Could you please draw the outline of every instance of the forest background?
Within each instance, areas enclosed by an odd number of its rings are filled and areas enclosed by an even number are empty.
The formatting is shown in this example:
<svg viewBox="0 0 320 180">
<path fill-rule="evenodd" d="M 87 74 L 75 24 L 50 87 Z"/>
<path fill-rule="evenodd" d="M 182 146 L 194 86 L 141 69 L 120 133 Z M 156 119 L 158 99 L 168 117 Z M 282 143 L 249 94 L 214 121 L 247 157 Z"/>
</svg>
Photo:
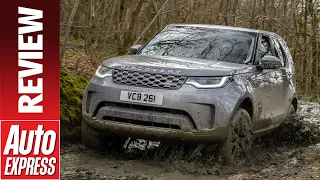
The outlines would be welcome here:
<svg viewBox="0 0 320 180">
<path fill-rule="evenodd" d="M 297 83 L 297 88 L 300 98 L 309 101 L 320 101 L 320 34 L 319 30 L 320 12 L 320 0 L 61 0 L 60 6 L 61 48 L 60 56 L 61 72 L 61 116 L 62 124 L 71 127 L 81 122 L 81 103 L 83 92 L 88 81 L 100 64 L 105 60 L 111 57 L 126 54 L 132 44 L 143 44 L 166 25 L 178 23 L 209 24 L 222 25 L 258 29 L 275 32 L 284 38 L 288 44 L 294 60 Z"/>
</svg>

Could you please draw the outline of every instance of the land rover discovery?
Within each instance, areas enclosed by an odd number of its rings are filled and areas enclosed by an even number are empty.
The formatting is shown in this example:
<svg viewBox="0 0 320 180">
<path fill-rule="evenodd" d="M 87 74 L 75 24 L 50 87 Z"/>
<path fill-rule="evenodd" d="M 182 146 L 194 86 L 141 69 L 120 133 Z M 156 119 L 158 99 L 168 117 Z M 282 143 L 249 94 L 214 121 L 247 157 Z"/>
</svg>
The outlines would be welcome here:
<svg viewBox="0 0 320 180">
<path fill-rule="evenodd" d="M 258 30 L 223 26 L 174 24 L 167 26 L 142 46 L 136 45 L 131 48 L 132 55 L 116 57 L 106 60 L 96 71 L 86 89 L 83 101 L 83 121 L 82 125 L 83 141 L 88 148 L 97 149 L 104 149 L 108 143 L 121 144 L 128 137 L 168 141 L 187 141 L 218 144 L 218 153 L 228 163 L 232 162 L 237 156 L 246 156 L 249 152 L 253 138 L 264 135 L 281 124 L 287 117 L 295 112 L 297 108 L 297 102 L 295 90 L 295 79 L 293 61 L 288 47 L 283 39 L 275 33 Z"/>
</svg>

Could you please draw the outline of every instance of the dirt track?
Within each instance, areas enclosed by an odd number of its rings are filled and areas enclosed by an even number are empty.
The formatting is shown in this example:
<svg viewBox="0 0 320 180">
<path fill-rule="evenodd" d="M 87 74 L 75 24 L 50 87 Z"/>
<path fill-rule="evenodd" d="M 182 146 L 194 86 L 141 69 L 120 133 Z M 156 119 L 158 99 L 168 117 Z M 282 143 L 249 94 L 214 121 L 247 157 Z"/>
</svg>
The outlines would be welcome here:
<svg viewBox="0 0 320 180">
<path fill-rule="evenodd" d="M 220 165 L 211 155 L 208 151 L 197 151 L 197 146 L 185 145 L 166 145 L 159 149 L 158 147 L 159 143 L 153 142 L 146 147 L 146 141 L 140 140 L 130 143 L 129 147 L 123 152 L 115 152 L 111 150 L 105 153 L 99 153 L 88 150 L 81 144 L 77 144 L 63 143 L 61 150 L 61 179 L 115 179 L 128 180 L 171 179 L 252 179 L 320 179 L 320 121 L 320 104 L 312 103 L 300 102 L 300 106 L 299 115 L 291 122 L 287 123 L 276 132 L 276 136 L 271 138 L 266 142 L 266 138 L 256 142 L 251 156 L 246 163 L 237 167 L 228 167 Z M 182 147 L 184 149 L 183 153 L 179 153 Z"/>
</svg>

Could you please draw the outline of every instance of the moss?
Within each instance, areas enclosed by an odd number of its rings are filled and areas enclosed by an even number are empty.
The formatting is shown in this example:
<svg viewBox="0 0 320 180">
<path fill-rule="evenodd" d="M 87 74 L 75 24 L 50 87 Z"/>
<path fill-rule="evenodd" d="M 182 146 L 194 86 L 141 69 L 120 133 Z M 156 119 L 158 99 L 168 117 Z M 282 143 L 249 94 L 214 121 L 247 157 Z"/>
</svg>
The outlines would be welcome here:
<svg viewBox="0 0 320 180">
<path fill-rule="evenodd" d="M 314 102 L 320 103 L 320 97 L 317 98 L 315 95 L 311 95 L 305 94 L 298 92 L 298 99 L 305 101 Z"/>
<path fill-rule="evenodd" d="M 318 162 L 313 162 L 313 165 L 319 168 L 320 168 L 320 163 Z"/>
<path fill-rule="evenodd" d="M 314 179 L 312 175 L 310 174 L 306 174 L 305 179 L 309 180 L 310 178 L 310 180 L 313 179 Z"/>
<path fill-rule="evenodd" d="M 77 76 L 64 70 L 60 70 L 60 114 L 61 124 L 62 128 L 72 129 L 77 127 L 81 125 L 81 116 L 82 100 L 84 91 L 89 80 L 86 78 Z"/>
</svg>

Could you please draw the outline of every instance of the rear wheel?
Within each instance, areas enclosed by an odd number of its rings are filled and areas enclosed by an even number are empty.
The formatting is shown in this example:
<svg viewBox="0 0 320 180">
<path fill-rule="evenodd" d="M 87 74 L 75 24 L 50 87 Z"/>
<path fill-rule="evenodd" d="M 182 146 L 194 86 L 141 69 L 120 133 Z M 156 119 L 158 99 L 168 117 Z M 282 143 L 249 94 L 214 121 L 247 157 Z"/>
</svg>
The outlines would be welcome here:
<svg viewBox="0 0 320 180">
<path fill-rule="evenodd" d="M 296 113 L 296 112 L 295 108 L 293 104 L 291 104 L 289 108 L 287 119 L 290 118 L 292 118 Z"/>
<path fill-rule="evenodd" d="M 236 113 L 233 118 L 231 122 L 231 126 L 227 136 L 225 140 L 220 144 L 219 143 L 217 151 L 218 157 L 218 158 L 223 164 L 230 165 L 234 165 L 244 161 L 249 155 L 253 143 L 252 130 L 252 123 L 251 118 L 247 111 L 244 109 L 240 108 Z"/>
</svg>

